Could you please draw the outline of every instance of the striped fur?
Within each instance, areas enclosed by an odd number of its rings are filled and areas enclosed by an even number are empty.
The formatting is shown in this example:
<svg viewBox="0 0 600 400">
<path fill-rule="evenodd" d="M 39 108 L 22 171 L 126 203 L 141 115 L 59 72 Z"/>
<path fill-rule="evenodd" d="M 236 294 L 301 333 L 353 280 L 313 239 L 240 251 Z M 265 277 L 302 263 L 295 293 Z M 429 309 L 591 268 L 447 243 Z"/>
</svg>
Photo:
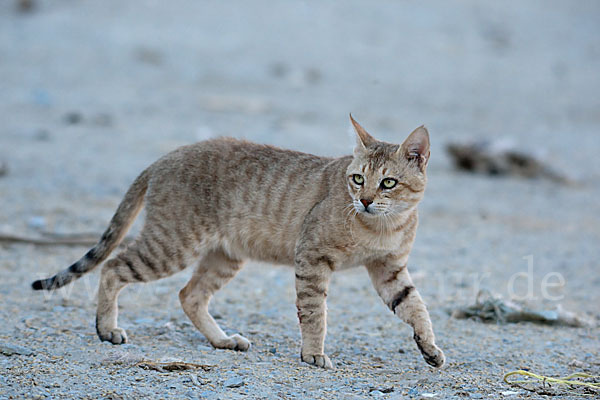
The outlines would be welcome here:
<svg viewBox="0 0 600 400">
<path fill-rule="evenodd" d="M 305 362 L 326 368 L 333 367 L 323 348 L 326 331 L 326 298 L 330 277 L 336 270 L 365 264 L 378 293 L 391 310 L 413 328 L 418 347 L 428 363 L 438 367 L 444 363 L 443 353 L 437 348 L 427 311 L 408 274 L 406 264 L 414 238 L 418 221 L 416 208 L 423 195 L 426 183 L 426 167 L 429 156 L 429 136 L 424 126 L 415 130 L 401 146 L 377 141 L 352 119 L 357 135 L 355 155 L 335 159 L 322 157 L 231 139 L 215 139 L 180 148 L 160 159 L 145 170 L 133 183 L 99 243 L 73 265 L 51 278 L 34 282 L 33 289 L 53 290 L 73 281 L 102 263 L 118 245 L 143 204 L 146 209 L 146 220 L 141 232 L 134 242 L 103 265 L 98 294 L 97 331 L 99 338 L 117 344 L 127 342 L 127 334 L 117 325 L 119 292 L 130 283 L 151 281 L 169 276 L 193 264 L 196 269 L 191 279 L 179 295 L 184 312 L 215 348 L 247 350 L 251 343 L 240 335 L 226 335 L 208 313 L 208 304 L 213 294 L 235 276 L 247 259 L 283 264 L 295 265 L 298 316 L 302 337 L 301 357 Z M 394 187 L 384 187 L 382 181 L 387 178 L 395 182 Z"/>
<path fill-rule="evenodd" d="M 103 234 L 99 242 L 80 259 L 69 267 L 51 278 L 36 281 L 32 283 L 33 290 L 53 290 L 62 287 L 79 278 L 84 274 L 91 271 L 106 259 L 110 254 L 120 243 L 142 207 L 145 193 L 147 189 L 149 174 L 147 169 L 136 179 L 129 189 L 106 230 Z"/>
</svg>

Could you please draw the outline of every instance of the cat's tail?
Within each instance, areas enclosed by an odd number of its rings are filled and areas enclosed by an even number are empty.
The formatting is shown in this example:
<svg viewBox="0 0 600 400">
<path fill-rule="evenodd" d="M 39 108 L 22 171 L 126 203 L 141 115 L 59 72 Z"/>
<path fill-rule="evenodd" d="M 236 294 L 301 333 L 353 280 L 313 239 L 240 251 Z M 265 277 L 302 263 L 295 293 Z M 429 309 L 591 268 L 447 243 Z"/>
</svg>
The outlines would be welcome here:
<svg viewBox="0 0 600 400">
<path fill-rule="evenodd" d="M 143 205 L 144 196 L 148 187 L 148 183 L 150 175 L 149 169 L 147 169 L 138 176 L 129 189 L 121 202 L 108 227 L 97 244 L 91 249 L 80 259 L 69 267 L 52 277 L 47 279 L 37 280 L 31 284 L 34 290 L 53 290 L 62 287 L 79 278 L 86 273 L 91 271 L 103 262 L 120 243 L 141 209 Z"/>
</svg>

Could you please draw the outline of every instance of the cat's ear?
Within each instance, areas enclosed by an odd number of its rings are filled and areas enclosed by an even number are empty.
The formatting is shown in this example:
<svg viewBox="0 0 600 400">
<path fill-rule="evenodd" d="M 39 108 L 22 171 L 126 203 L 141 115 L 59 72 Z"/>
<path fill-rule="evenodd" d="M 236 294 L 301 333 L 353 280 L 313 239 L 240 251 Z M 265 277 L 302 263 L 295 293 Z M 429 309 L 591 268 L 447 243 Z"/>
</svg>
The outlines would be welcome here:
<svg viewBox="0 0 600 400">
<path fill-rule="evenodd" d="M 357 152 L 361 152 L 365 151 L 368 146 L 376 142 L 376 139 L 373 138 L 359 123 L 355 121 L 350 113 L 350 119 L 354 129 L 356 133 L 356 138 L 357 144 L 355 149 L 355 153 Z"/>
<path fill-rule="evenodd" d="M 425 126 L 420 126 L 411 133 L 398 150 L 399 155 L 404 157 L 410 161 L 415 161 L 421 170 L 424 171 L 429 159 L 430 153 L 430 147 L 429 134 Z"/>
</svg>

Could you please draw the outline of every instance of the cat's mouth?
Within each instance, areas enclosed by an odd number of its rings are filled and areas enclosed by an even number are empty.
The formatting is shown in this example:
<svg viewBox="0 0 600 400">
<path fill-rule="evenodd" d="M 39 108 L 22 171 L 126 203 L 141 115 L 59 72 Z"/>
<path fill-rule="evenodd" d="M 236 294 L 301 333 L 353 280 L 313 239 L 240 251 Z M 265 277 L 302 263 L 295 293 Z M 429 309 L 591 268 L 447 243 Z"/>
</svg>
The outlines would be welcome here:
<svg viewBox="0 0 600 400">
<path fill-rule="evenodd" d="M 414 205 L 406 202 L 399 202 L 392 204 L 388 204 L 372 203 L 365 206 L 364 204 L 356 200 L 353 204 L 356 213 L 362 215 L 366 217 L 384 217 L 391 216 L 404 213 L 414 208 Z"/>
<path fill-rule="evenodd" d="M 386 208 L 384 209 L 379 206 L 375 204 L 370 204 L 366 206 L 361 203 L 353 205 L 358 214 L 375 217 L 379 216 L 383 216 L 389 214 L 389 209 Z"/>
</svg>

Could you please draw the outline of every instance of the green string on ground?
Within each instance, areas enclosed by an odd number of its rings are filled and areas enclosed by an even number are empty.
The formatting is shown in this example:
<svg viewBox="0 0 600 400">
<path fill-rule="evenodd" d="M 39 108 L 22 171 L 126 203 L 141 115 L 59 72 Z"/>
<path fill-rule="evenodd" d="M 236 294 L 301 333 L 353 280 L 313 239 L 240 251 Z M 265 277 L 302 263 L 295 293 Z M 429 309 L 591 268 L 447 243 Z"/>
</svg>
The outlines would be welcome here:
<svg viewBox="0 0 600 400">
<path fill-rule="evenodd" d="M 599 380 L 600 376 L 595 376 L 584 373 L 575 373 L 565 377 L 557 378 L 549 377 L 522 370 L 517 370 L 506 373 L 503 378 L 504 382 L 510 385 L 530 384 L 536 382 L 533 380 L 515 380 L 509 381 L 508 378 L 514 375 L 521 375 L 536 379 L 545 385 L 546 383 L 550 384 L 554 383 L 555 384 L 564 385 L 572 387 L 583 387 L 594 390 L 600 390 L 600 382 L 589 382 L 578 380 L 578 378 Z M 587 395 L 583 393 L 578 393 L 576 394 Z"/>
</svg>

